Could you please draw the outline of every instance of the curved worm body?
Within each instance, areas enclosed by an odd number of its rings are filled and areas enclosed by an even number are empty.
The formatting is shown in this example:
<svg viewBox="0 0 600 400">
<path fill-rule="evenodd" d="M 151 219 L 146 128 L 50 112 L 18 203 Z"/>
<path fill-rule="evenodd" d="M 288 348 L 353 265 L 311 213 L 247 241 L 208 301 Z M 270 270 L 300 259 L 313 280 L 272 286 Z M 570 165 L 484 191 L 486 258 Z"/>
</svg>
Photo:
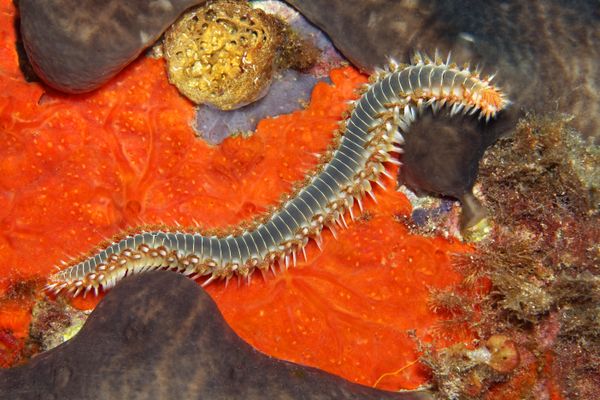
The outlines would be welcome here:
<svg viewBox="0 0 600 400">
<path fill-rule="evenodd" d="M 322 164 L 308 176 L 304 184 L 263 221 L 225 236 L 207 235 L 194 230 L 140 229 L 117 240 L 100 249 L 92 256 L 76 262 L 52 276 L 47 288 L 57 293 L 65 290 L 75 295 L 112 287 L 126 275 L 156 269 L 173 269 L 193 277 L 207 276 L 205 284 L 217 279 L 228 279 L 234 275 L 249 277 L 256 268 L 267 269 L 279 262 L 286 266 L 296 262 L 297 252 L 302 252 L 310 239 L 318 241 L 325 226 L 333 230 L 335 225 L 345 221 L 346 211 L 353 218 L 352 211 L 355 200 L 362 207 L 361 200 L 366 193 L 373 197 L 372 182 L 381 185 L 381 175 L 392 177 L 386 170 L 386 163 L 400 164 L 393 154 L 402 152 L 403 134 L 424 107 L 431 107 L 435 110 L 444 106 L 451 107 L 451 113 L 477 113 L 488 120 L 509 104 L 500 90 L 489 83 L 490 78 L 482 79 L 479 74 L 438 59 L 432 60 L 417 55 L 411 65 L 398 65 L 393 62 L 384 70 L 377 71 L 363 89 L 361 97 L 350 105 L 349 117 L 340 123 L 340 134 L 336 135 L 335 147 L 325 155 Z"/>
</svg>

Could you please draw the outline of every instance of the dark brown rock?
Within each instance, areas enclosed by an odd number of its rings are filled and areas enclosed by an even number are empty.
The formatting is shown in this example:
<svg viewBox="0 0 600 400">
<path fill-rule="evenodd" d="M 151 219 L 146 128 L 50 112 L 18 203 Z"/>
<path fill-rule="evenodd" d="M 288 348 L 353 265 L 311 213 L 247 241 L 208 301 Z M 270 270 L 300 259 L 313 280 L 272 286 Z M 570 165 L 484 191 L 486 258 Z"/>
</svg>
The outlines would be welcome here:
<svg viewBox="0 0 600 400">
<path fill-rule="evenodd" d="M 575 117 L 574 126 L 586 136 L 597 136 L 600 128 L 600 69 L 596 66 L 600 57 L 600 9 L 596 0 L 577 0 L 568 2 L 557 0 L 537 0 L 525 1 L 515 0 L 468 2 L 455 0 L 286 0 L 329 35 L 334 43 L 351 62 L 367 72 L 382 64 L 387 57 L 394 57 L 399 61 L 407 62 L 412 52 L 418 49 L 432 55 L 437 48 L 444 55 L 451 51 L 456 61 L 479 63 L 490 73 L 498 71 L 499 83 L 514 103 L 510 112 L 515 120 L 526 111 L 572 113 Z"/>
<path fill-rule="evenodd" d="M 21 34 L 30 61 L 36 73 L 49 85 L 59 90 L 70 93 L 88 92 L 104 84 L 138 56 L 147 47 L 155 42 L 183 11 L 191 6 L 205 2 L 202 0 L 133 0 L 129 1 L 113 0 L 19 0 L 19 11 L 21 18 Z"/>
<path fill-rule="evenodd" d="M 568 113 L 575 117 L 570 123 L 586 137 L 600 138 L 600 69 L 596 66 L 600 57 L 600 9 L 596 0 L 581 0 L 566 2 L 558 0 L 514 0 L 469 2 L 451 0 L 287 0 L 297 9 L 329 35 L 336 46 L 352 63 L 367 72 L 382 64 L 388 56 L 407 63 L 415 49 L 433 55 L 437 48 L 443 56 L 451 52 L 455 61 L 481 65 L 487 73 L 499 72 L 497 80 L 513 103 L 509 109 L 501 113 L 498 119 L 486 128 L 471 118 L 428 117 L 412 126 L 405 146 L 401 182 L 424 192 L 451 196 L 462 200 L 463 206 L 468 205 L 462 224 L 475 223 L 483 213 L 470 193 L 477 174 L 478 162 L 487 147 L 499 137 L 513 132 L 517 121 L 527 113 Z"/>
<path fill-rule="evenodd" d="M 434 194 L 459 199 L 462 205 L 461 226 L 465 228 L 472 226 L 486 216 L 486 210 L 472 194 L 472 189 L 477 177 L 479 161 L 489 141 L 493 139 L 496 120 L 488 123 L 475 117 L 459 115 L 451 116 L 447 109 L 436 113 L 427 110 L 414 122 L 405 137 L 404 152 L 402 156 L 403 167 L 399 170 L 399 181 L 419 194 Z"/>
<path fill-rule="evenodd" d="M 0 371 L 0 398 L 13 400 L 26 399 L 132 399 L 249 399 L 432 399 L 428 392 L 393 393 L 381 391 L 354 384 L 319 370 L 271 358 L 255 350 L 239 338 L 225 322 L 213 301 L 196 283 L 177 273 L 160 271 L 141 274 L 126 278 L 101 301 L 82 329 L 73 339 L 54 349 L 33 358 L 27 365 Z"/>
<path fill-rule="evenodd" d="M 457 0 L 286 0 L 332 37 L 335 44 L 351 62 L 366 71 L 382 64 L 388 55 L 405 62 L 413 50 L 422 50 L 432 54 L 436 48 L 444 54 L 451 50 L 457 60 L 481 63 L 490 72 L 498 71 L 500 83 L 514 103 L 511 113 L 516 120 L 524 111 L 557 111 L 575 114 L 574 126 L 587 136 L 596 136 L 600 126 L 600 69 L 595 67 L 600 56 L 600 11 L 595 0 L 577 0 L 566 3 L 559 0 L 472 2 L 468 4 Z M 36 72 L 50 85 L 60 90 L 76 93 L 90 91 L 106 82 L 156 40 L 183 11 L 193 5 L 201 4 L 204 0 L 160 0 L 148 1 L 92 0 L 83 2 L 76 0 L 20 0 L 21 28 L 24 44 Z"/>
</svg>

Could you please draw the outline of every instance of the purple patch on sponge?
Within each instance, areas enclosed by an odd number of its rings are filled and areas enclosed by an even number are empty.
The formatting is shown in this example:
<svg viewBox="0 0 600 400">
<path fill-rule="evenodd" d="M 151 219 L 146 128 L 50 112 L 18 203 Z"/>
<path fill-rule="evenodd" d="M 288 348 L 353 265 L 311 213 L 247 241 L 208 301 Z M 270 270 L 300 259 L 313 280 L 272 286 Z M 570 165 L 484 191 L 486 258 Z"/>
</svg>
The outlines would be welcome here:
<svg viewBox="0 0 600 400">
<path fill-rule="evenodd" d="M 240 133 L 247 133 L 253 131 L 260 120 L 269 117 L 290 113 L 303 107 L 309 100 L 314 85 L 321 79 L 309 74 L 305 74 L 292 70 L 285 70 L 273 82 L 267 94 L 262 99 L 236 110 L 224 111 L 207 106 L 200 106 L 197 110 L 194 128 L 200 137 L 212 144 L 218 144 L 231 134 Z"/>
</svg>

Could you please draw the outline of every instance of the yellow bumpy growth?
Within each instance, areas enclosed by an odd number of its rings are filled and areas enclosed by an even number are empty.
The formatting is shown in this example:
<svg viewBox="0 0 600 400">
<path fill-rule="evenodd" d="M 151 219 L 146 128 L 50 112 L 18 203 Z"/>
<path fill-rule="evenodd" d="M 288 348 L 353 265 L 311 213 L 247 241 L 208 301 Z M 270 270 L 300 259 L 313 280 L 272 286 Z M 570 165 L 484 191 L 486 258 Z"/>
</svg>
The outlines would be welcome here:
<svg viewBox="0 0 600 400">
<path fill-rule="evenodd" d="M 273 72 L 276 67 L 277 50 L 281 43 L 277 20 L 260 10 L 251 8 L 246 2 L 231 0 L 208 2 L 184 14 L 165 34 L 164 53 L 167 63 L 169 79 L 183 94 L 195 103 L 208 104 L 223 110 L 236 109 L 258 99 L 265 94 L 271 82 Z"/>
</svg>

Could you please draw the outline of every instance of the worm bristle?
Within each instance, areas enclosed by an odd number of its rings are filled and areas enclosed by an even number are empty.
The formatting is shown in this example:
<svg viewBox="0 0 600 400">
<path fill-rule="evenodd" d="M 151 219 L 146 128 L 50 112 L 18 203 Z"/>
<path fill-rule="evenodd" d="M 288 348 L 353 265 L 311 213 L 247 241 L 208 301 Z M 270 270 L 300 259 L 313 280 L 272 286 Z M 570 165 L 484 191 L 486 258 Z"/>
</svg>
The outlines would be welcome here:
<svg viewBox="0 0 600 400">
<path fill-rule="evenodd" d="M 299 251 L 307 261 L 306 246 L 312 239 L 320 250 L 324 247 L 322 232 L 327 227 L 335 238 L 348 227 L 345 214 L 355 221 L 354 205 L 363 213 L 365 197 L 377 203 L 374 185 L 384 190 L 383 175 L 395 183 L 394 175 L 387 170 L 388 165 L 402 166 L 396 155 L 403 153 L 404 134 L 427 107 L 435 112 L 444 107 L 450 107 L 450 115 L 471 115 L 477 113 L 479 118 L 489 120 L 510 104 L 504 93 L 492 84 L 495 74 L 481 80 L 478 66 L 473 73 L 468 63 L 459 69 L 449 55 L 444 60 L 437 50 L 433 58 L 416 51 L 410 65 L 399 64 L 391 58 L 384 69 L 377 69 L 368 83 L 359 88 L 360 99 L 348 101 L 347 111 L 332 136 L 332 143 L 322 154 L 316 154 L 318 165 L 300 182 L 292 185 L 291 193 L 282 195 L 279 204 L 269 207 L 265 213 L 231 228 L 206 230 L 194 218 L 192 226 L 184 227 L 177 220 L 171 225 L 143 225 L 106 239 L 104 243 L 93 251 L 65 263 L 67 267 L 52 275 L 45 289 L 55 293 L 64 291 L 74 296 L 109 289 L 125 276 L 160 269 L 173 270 L 195 279 L 206 278 L 200 283 L 204 286 L 223 279 L 227 285 L 234 275 L 250 284 L 254 270 L 258 269 L 264 277 L 269 269 L 274 273 L 277 263 L 281 272 L 296 264 Z"/>
</svg>

